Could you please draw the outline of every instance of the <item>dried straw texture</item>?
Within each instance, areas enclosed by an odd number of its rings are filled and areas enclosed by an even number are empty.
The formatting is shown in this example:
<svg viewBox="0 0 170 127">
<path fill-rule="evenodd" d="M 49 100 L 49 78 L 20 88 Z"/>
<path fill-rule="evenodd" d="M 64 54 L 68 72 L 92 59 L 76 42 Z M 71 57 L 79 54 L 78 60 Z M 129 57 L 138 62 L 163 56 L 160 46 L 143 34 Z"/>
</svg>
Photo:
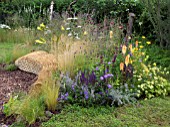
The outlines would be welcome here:
<svg viewBox="0 0 170 127">
<path fill-rule="evenodd" d="M 39 92 L 41 92 L 41 88 L 42 84 L 52 76 L 53 70 L 54 72 L 57 68 L 57 60 L 55 56 L 44 51 L 37 51 L 30 53 L 22 57 L 21 57 L 15 61 L 15 65 L 21 70 L 31 73 L 37 74 L 38 76 L 38 78 L 36 82 L 31 86 L 30 91 L 31 92 L 35 91 L 38 95 Z"/>
<path fill-rule="evenodd" d="M 35 51 L 37 52 L 33 52 L 26 55 L 22 57 L 21 57 L 15 61 L 15 65 L 21 70 L 28 72 L 33 73 L 38 75 L 40 72 L 40 71 L 45 70 L 55 70 L 57 67 L 57 61 L 54 55 L 48 53 L 44 51 Z"/>
</svg>

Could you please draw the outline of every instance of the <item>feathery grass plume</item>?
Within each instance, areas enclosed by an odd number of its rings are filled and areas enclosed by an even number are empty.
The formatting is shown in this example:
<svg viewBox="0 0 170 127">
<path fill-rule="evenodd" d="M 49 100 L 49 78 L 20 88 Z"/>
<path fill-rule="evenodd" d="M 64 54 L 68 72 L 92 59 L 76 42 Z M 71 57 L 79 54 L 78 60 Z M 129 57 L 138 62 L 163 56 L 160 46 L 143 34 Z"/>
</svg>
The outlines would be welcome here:
<svg viewBox="0 0 170 127">
<path fill-rule="evenodd" d="M 47 80 L 42 83 L 41 91 L 42 89 L 42 95 L 44 96 L 46 107 L 47 105 L 48 110 L 53 111 L 55 111 L 57 105 L 57 101 L 60 87 L 60 83 L 58 81 L 57 82 L 55 77 L 51 75 Z"/>
<path fill-rule="evenodd" d="M 58 61 L 58 67 L 61 71 L 65 72 L 69 71 L 67 72 L 71 73 L 69 74 L 73 76 L 75 72 L 75 70 L 79 69 L 83 67 L 88 66 L 87 61 L 87 56 L 89 55 L 91 48 L 92 50 L 93 45 L 90 45 L 89 42 L 84 41 L 83 39 L 81 40 L 70 39 L 69 37 L 62 35 L 61 34 L 61 38 L 58 44 L 58 55 L 57 53 Z"/>
</svg>

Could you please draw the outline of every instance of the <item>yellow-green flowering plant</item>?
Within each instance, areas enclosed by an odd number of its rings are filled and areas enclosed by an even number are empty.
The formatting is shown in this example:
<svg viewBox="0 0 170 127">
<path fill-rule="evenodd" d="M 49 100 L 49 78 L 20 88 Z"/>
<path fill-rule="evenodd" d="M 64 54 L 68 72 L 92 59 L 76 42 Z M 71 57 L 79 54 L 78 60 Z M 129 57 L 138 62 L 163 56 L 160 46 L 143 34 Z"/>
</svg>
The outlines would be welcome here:
<svg viewBox="0 0 170 127">
<path fill-rule="evenodd" d="M 151 43 L 150 41 L 146 41 L 146 37 L 143 36 L 141 41 L 136 40 L 136 44 L 133 48 L 131 45 L 131 52 L 132 58 L 131 56 L 132 61 L 133 62 L 131 62 L 134 68 L 133 79 L 134 84 L 135 84 L 138 97 L 143 97 L 149 99 L 156 96 L 164 96 L 168 94 L 169 93 L 170 85 L 170 84 L 166 78 L 163 77 L 168 74 L 170 73 L 165 69 L 160 68 L 162 67 L 157 67 L 156 63 L 149 64 L 148 60 L 150 56 L 147 54 L 147 45 L 148 47 Z"/>
<path fill-rule="evenodd" d="M 58 50 L 57 52 L 59 43 L 61 36 L 61 32 L 62 34 L 65 30 L 65 29 L 62 25 L 59 29 L 58 24 L 56 25 L 57 24 L 53 24 L 53 28 L 52 26 L 46 26 L 45 24 L 41 23 L 37 28 L 37 29 L 39 32 L 38 36 L 39 34 L 40 36 L 35 41 L 36 44 L 39 44 L 39 47 L 43 50 L 50 52 L 57 56 Z"/>
<path fill-rule="evenodd" d="M 168 94 L 170 87 L 170 83 L 162 76 L 169 74 L 169 71 L 166 71 L 166 69 L 162 69 L 161 67 L 157 67 L 155 63 L 152 65 L 144 66 L 142 71 L 140 71 L 140 73 L 135 72 L 134 78 L 135 77 L 136 78 L 137 88 L 137 92 L 139 97 L 145 97 L 143 98 L 149 99 L 156 96 L 164 96 Z"/>
</svg>

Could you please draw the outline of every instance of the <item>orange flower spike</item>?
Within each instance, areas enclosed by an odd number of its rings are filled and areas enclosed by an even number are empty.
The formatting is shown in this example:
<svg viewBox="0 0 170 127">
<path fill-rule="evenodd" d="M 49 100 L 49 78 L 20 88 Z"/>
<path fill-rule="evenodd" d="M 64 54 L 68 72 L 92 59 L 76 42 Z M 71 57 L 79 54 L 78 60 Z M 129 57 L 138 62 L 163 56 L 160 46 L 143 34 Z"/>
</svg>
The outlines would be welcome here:
<svg viewBox="0 0 170 127">
<path fill-rule="evenodd" d="M 132 44 L 130 44 L 129 47 L 131 54 L 132 52 Z"/>
<path fill-rule="evenodd" d="M 113 31 L 111 31 L 109 32 L 110 36 L 110 39 L 113 38 Z"/>
<path fill-rule="evenodd" d="M 124 63 L 122 61 L 120 64 L 120 70 L 123 71 L 124 69 Z"/>
<path fill-rule="evenodd" d="M 122 48 L 122 52 L 124 56 L 125 54 L 127 49 L 126 45 L 123 45 Z"/>
<path fill-rule="evenodd" d="M 130 55 L 128 54 L 125 59 L 125 63 L 127 67 L 129 63 L 129 61 Z"/>
<path fill-rule="evenodd" d="M 136 48 L 138 48 L 138 43 L 140 42 L 136 41 Z"/>
</svg>

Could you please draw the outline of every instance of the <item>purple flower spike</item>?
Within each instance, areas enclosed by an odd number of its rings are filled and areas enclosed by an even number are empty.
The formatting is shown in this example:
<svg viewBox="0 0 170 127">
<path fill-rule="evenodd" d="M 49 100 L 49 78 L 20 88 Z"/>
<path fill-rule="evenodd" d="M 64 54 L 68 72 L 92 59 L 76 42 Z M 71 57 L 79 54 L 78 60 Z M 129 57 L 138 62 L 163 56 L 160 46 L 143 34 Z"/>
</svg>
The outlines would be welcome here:
<svg viewBox="0 0 170 127">
<path fill-rule="evenodd" d="M 114 76 L 112 75 L 114 74 L 105 74 L 104 77 L 106 79 Z"/>
<path fill-rule="evenodd" d="M 89 92 L 85 90 L 84 93 L 86 101 L 89 97 L 88 94 L 88 93 Z"/>
<path fill-rule="evenodd" d="M 114 54 L 112 61 L 114 64 L 115 60 L 116 62 L 117 54 Z"/>
<path fill-rule="evenodd" d="M 65 99 L 64 98 L 64 95 L 61 95 L 61 100 Z"/>
<path fill-rule="evenodd" d="M 108 74 L 105 74 L 104 77 L 106 80 L 108 78 Z"/>
<path fill-rule="evenodd" d="M 133 56 L 132 52 L 129 53 L 131 57 Z"/>
<path fill-rule="evenodd" d="M 65 95 L 65 97 L 68 97 L 69 93 L 68 95 L 68 91 Z"/>
<path fill-rule="evenodd" d="M 103 93 L 102 92 L 98 92 L 98 94 L 103 95 Z"/>
<path fill-rule="evenodd" d="M 94 70 L 89 76 L 89 82 L 91 83 L 95 83 L 96 79 L 96 74 L 95 76 Z"/>
<path fill-rule="evenodd" d="M 101 75 L 100 80 L 104 80 L 103 75 L 102 77 Z"/>
<path fill-rule="evenodd" d="M 110 63 L 112 62 L 108 62 L 108 65 L 112 64 Z"/>
<path fill-rule="evenodd" d="M 64 100 L 67 100 L 68 98 L 68 94 L 69 96 L 68 91 L 64 96 Z"/>
<path fill-rule="evenodd" d="M 107 74 L 108 77 L 113 77 L 113 74 Z"/>
<path fill-rule="evenodd" d="M 74 92 L 75 90 L 75 84 L 71 84 L 73 85 L 71 87 Z"/>
<path fill-rule="evenodd" d="M 96 71 L 100 70 L 99 69 L 99 67 L 96 67 Z"/>
<path fill-rule="evenodd" d="M 107 86 L 109 89 L 112 88 L 112 85 L 108 84 Z"/>
</svg>

